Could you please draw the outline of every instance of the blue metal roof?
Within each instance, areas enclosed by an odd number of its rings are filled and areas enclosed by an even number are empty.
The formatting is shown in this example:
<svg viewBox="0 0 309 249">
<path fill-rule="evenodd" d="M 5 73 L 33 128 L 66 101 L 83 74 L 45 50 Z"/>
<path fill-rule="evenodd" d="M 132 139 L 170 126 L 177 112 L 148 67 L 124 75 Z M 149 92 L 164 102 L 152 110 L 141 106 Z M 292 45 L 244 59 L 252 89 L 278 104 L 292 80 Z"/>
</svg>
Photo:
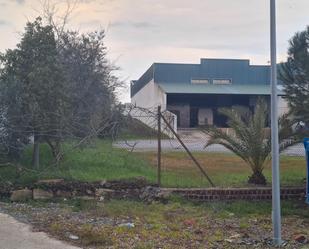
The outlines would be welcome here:
<svg viewBox="0 0 309 249">
<path fill-rule="evenodd" d="M 135 80 L 131 81 L 130 92 L 131 90 L 131 97 L 133 96 L 142 88 L 154 78 L 154 64 L 138 79 L 140 80 Z"/>
<path fill-rule="evenodd" d="M 266 65 L 256 66 L 258 65 L 250 65 L 249 60 L 237 59 L 206 59 L 202 58 L 199 64 L 186 64 L 164 63 L 154 63 L 143 75 L 139 80 L 135 81 L 131 85 L 131 97 L 137 92 L 153 78 L 155 83 L 167 85 L 174 83 L 183 83 L 187 84 L 187 89 L 192 88 L 197 88 L 191 84 L 191 79 L 209 79 L 211 83 L 213 79 L 229 79 L 232 81 L 232 85 L 240 85 L 244 86 L 253 85 L 270 85 L 270 66 Z"/>
<path fill-rule="evenodd" d="M 250 65 L 248 60 L 222 59 L 201 59 L 201 64 L 177 64 L 155 63 L 154 66 L 154 78 L 155 82 L 159 83 L 170 82 L 185 82 L 189 84 L 192 78 L 223 79 L 232 79 L 232 82 L 238 84 L 270 84 L 270 66 L 258 66 Z"/>
</svg>

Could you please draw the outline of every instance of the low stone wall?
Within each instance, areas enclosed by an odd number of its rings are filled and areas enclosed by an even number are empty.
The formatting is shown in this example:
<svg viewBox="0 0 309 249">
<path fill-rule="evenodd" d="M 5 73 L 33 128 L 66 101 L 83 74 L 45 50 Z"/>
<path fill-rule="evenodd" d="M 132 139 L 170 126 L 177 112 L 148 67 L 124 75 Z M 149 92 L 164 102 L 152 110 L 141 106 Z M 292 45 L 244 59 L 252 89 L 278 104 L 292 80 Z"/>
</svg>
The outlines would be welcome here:
<svg viewBox="0 0 309 249">
<path fill-rule="evenodd" d="M 106 181 L 105 180 L 93 182 L 65 181 L 61 179 L 43 180 L 33 184 L 21 186 L 16 185 L 8 186 L 0 186 L 0 198 L 6 198 L 11 197 L 15 194 L 20 195 L 25 195 L 29 199 L 30 194 L 32 199 L 40 199 L 58 197 L 62 197 L 67 198 L 80 196 L 87 197 L 96 197 L 99 192 L 104 193 L 104 194 L 109 193 L 110 196 L 113 191 L 113 195 L 122 195 L 125 197 L 129 196 L 133 196 L 140 192 L 140 190 L 148 186 L 152 186 L 142 177 L 137 177 L 137 178 Z"/>
<path fill-rule="evenodd" d="M 167 189 L 164 191 L 170 191 L 175 194 L 178 194 L 188 199 L 193 200 L 203 201 L 224 200 L 268 200 L 272 199 L 272 192 L 271 188 L 264 187 L 262 188 L 213 188 L 203 189 L 199 188 L 193 189 Z M 281 190 L 281 199 L 297 199 L 304 198 L 306 192 L 304 187 L 282 187 Z"/>
<path fill-rule="evenodd" d="M 66 182 L 63 180 L 47 180 L 39 182 L 27 187 L 20 188 L 4 189 L 0 188 L 1 197 L 9 197 L 13 201 L 23 201 L 29 199 L 73 198 L 75 197 L 90 198 L 96 198 L 101 200 L 114 198 L 123 199 L 132 199 L 141 200 L 146 202 L 159 201 L 168 201 L 170 194 L 176 194 L 190 200 L 201 201 L 237 200 L 268 200 L 272 199 L 272 191 L 270 187 L 248 188 L 167 188 L 159 188 L 155 185 L 151 185 L 143 178 L 134 178 L 134 179 L 111 181 L 103 181 L 90 183 L 86 182 Z M 305 199 L 305 187 L 283 187 L 281 190 L 281 199 Z"/>
</svg>

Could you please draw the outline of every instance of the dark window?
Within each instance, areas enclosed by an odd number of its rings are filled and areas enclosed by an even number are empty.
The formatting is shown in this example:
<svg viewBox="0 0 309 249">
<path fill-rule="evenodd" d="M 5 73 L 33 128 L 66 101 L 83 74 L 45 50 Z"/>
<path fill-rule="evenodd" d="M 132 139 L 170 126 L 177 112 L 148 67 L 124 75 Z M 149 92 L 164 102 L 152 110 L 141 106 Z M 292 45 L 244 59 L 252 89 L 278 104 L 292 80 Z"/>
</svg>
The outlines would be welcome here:
<svg viewBox="0 0 309 249">
<path fill-rule="evenodd" d="M 198 125 L 198 108 L 196 107 L 190 107 L 190 127 L 197 127 Z"/>
</svg>

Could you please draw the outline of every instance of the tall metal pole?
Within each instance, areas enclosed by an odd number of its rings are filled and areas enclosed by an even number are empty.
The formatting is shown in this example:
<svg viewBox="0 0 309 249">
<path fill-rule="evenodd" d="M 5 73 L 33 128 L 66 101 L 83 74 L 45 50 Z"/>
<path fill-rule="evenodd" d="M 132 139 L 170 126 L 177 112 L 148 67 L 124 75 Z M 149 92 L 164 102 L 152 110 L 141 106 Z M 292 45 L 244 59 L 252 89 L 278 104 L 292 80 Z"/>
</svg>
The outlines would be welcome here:
<svg viewBox="0 0 309 249">
<path fill-rule="evenodd" d="M 157 155 L 157 183 L 160 188 L 161 186 L 161 106 L 158 106 L 157 113 L 157 124 L 158 128 L 157 133 L 158 148 Z"/>
<path fill-rule="evenodd" d="M 282 243 L 281 238 L 281 218 L 280 195 L 280 184 L 279 161 L 279 148 L 278 125 L 278 107 L 277 102 L 278 98 L 277 93 L 277 73 L 276 50 L 276 0 L 270 0 L 270 17 L 271 57 L 271 119 L 272 159 L 272 212 L 273 228 L 274 236 L 273 240 L 275 245 L 279 245 Z"/>
</svg>

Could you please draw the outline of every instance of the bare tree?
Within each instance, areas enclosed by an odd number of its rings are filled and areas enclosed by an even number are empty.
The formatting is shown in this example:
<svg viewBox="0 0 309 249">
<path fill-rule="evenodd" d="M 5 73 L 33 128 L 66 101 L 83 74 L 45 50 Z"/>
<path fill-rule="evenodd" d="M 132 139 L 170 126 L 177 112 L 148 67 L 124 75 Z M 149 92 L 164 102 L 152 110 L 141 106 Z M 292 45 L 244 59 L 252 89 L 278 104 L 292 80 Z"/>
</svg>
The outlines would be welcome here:
<svg viewBox="0 0 309 249">
<path fill-rule="evenodd" d="M 70 18 L 76 8 L 78 4 L 78 0 L 66 0 L 64 5 L 66 6 L 65 8 L 60 10 L 59 5 L 61 3 L 51 0 L 39 0 L 41 6 L 41 10 L 38 11 L 39 15 L 47 22 L 47 24 L 52 26 L 54 30 L 57 37 L 58 38 L 62 36 L 65 31 Z"/>
</svg>

